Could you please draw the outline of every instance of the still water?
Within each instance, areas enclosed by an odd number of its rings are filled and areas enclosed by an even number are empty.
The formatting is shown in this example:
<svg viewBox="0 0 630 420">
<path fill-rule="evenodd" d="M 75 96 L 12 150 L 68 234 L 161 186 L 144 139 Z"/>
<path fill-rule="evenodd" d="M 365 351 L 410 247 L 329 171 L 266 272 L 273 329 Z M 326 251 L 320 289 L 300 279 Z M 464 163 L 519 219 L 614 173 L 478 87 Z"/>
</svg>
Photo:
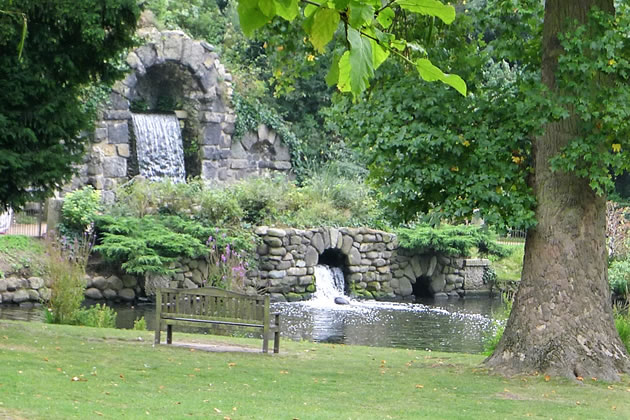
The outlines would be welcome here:
<svg viewBox="0 0 630 420">
<path fill-rule="evenodd" d="M 500 311 L 501 304 L 498 299 L 476 298 L 429 301 L 412 304 L 351 300 L 349 305 L 337 305 L 332 302 L 314 301 L 272 304 L 272 311 L 281 313 L 281 336 L 289 339 L 362 345 L 435 350 L 457 352 L 477 353 L 482 351 L 484 338 L 493 330 L 492 321 L 493 313 Z M 153 330 L 155 323 L 155 310 L 152 304 L 142 304 L 134 306 L 114 306 L 117 312 L 117 328 L 132 328 L 134 320 L 144 316 L 149 330 Z M 43 322 L 43 308 L 27 309 L 12 305 L 0 305 L 0 318 L 38 322 Z"/>
</svg>

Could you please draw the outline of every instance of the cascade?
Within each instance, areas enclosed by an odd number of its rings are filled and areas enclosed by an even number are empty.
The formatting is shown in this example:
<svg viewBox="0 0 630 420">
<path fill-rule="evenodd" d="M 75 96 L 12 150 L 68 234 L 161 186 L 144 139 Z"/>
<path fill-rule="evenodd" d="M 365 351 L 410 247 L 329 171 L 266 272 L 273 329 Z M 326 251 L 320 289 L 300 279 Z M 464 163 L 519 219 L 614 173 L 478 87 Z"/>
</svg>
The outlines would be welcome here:
<svg viewBox="0 0 630 420">
<path fill-rule="evenodd" d="M 344 297 L 344 284 L 345 282 L 342 270 L 338 267 L 330 267 L 326 265 L 316 265 L 315 270 L 316 290 L 313 296 L 313 301 L 323 303 L 330 303 L 334 302 L 336 298 Z"/>
<path fill-rule="evenodd" d="M 185 175 L 183 145 L 179 121 L 175 115 L 167 114 L 132 114 L 136 144 L 136 148 L 140 175 L 152 180 L 168 177 L 177 182 L 185 182 Z"/>
</svg>

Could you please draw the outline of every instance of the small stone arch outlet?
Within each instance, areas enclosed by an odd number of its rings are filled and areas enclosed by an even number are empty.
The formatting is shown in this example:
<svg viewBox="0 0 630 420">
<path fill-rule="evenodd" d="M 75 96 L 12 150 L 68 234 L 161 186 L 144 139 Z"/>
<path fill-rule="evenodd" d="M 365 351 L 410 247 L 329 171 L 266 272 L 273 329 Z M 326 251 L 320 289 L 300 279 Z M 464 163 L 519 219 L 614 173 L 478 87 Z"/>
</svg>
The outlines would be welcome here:
<svg viewBox="0 0 630 420">
<path fill-rule="evenodd" d="M 271 294 L 273 300 L 278 301 L 308 299 L 315 290 L 314 267 L 320 263 L 339 267 L 343 269 L 347 293 L 356 297 L 411 301 L 422 297 L 445 298 L 458 298 L 467 294 L 488 294 L 492 285 L 484 284 L 483 275 L 489 262 L 485 260 L 471 260 L 434 254 L 430 254 L 399 248 L 396 236 L 390 233 L 366 228 L 341 228 L 323 227 L 305 230 L 286 228 L 260 227 L 255 230 L 262 242 L 257 250 L 258 270 L 248 272 L 248 291 L 264 290 Z"/>
</svg>

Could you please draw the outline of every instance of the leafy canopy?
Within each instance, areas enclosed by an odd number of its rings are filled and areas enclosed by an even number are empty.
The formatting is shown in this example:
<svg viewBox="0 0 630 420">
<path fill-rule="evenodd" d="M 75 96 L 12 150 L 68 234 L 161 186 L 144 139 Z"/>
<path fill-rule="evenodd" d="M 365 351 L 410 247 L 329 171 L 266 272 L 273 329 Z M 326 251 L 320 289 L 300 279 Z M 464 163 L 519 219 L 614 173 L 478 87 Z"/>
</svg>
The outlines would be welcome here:
<svg viewBox="0 0 630 420">
<path fill-rule="evenodd" d="M 467 91 L 466 84 L 461 77 L 453 74 L 447 74 L 431 63 L 423 49 L 396 33 L 394 22 L 399 12 L 408 12 L 436 18 L 449 25 L 455 18 L 455 8 L 435 0 L 394 0 L 382 5 L 380 0 L 334 0 L 323 2 L 292 0 L 239 0 L 238 11 L 241 27 L 245 34 L 249 36 L 277 16 L 291 22 L 302 12 L 304 19 L 302 26 L 310 42 L 318 52 L 323 53 L 328 45 L 335 38 L 335 34 L 342 31 L 345 45 L 336 52 L 326 80 L 329 85 L 336 85 L 341 92 L 351 92 L 355 97 L 368 88 L 375 71 L 391 54 L 400 57 L 415 68 L 425 81 L 440 81 L 452 87 L 465 96 Z"/>
<path fill-rule="evenodd" d="M 29 200 L 48 196 L 71 177 L 74 164 L 80 163 L 87 138 L 78 135 L 89 128 L 99 99 L 95 94 L 99 90 L 89 86 L 100 83 L 107 84 L 119 79 L 122 71 L 116 64 L 122 50 L 132 45 L 139 9 L 135 0 L 58 0 L 54 1 L 22 0 L 18 2 L 2 0 L 0 6 L 0 70 L 0 207 L 11 205 L 17 207 Z"/>
</svg>

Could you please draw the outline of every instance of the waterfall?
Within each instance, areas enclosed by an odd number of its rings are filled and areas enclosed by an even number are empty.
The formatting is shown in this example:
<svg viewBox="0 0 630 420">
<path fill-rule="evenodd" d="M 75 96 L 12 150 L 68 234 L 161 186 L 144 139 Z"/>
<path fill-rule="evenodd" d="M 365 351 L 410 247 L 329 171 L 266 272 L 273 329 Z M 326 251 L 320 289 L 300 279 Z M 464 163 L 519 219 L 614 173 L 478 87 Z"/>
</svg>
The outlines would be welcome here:
<svg viewBox="0 0 630 420">
<path fill-rule="evenodd" d="M 326 265 L 316 265 L 315 270 L 316 290 L 313 296 L 314 301 L 325 303 L 332 303 L 336 297 L 344 297 L 344 288 L 345 282 L 342 270 L 338 267 L 330 267 Z"/>
<path fill-rule="evenodd" d="M 176 116 L 167 114 L 132 114 L 136 144 L 136 148 L 140 175 L 152 180 L 157 180 L 164 177 L 168 177 L 175 181 L 185 181 L 184 154 L 180 126 Z"/>
</svg>

